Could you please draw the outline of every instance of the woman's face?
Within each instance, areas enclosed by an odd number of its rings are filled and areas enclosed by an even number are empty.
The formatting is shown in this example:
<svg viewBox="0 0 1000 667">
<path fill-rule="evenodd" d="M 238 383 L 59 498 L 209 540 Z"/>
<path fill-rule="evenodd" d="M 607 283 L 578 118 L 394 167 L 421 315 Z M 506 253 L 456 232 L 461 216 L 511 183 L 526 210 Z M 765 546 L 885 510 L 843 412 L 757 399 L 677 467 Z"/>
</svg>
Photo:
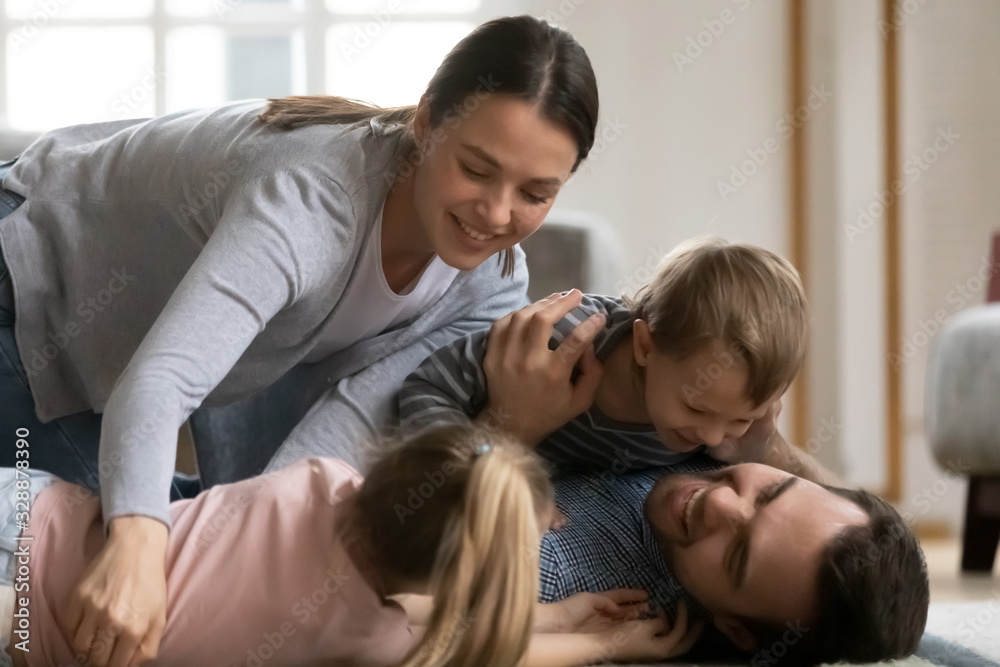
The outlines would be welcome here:
<svg viewBox="0 0 1000 667">
<path fill-rule="evenodd" d="M 571 134 L 539 116 L 534 104 L 501 93 L 479 97 L 471 96 L 462 108 L 446 115 L 438 128 L 430 127 L 427 100 L 421 100 L 414 126 L 417 148 L 425 155 L 414 171 L 413 193 L 416 212 L 428 242 L 445 263 L 460 270 L 471 270 L 493 255 L 516 244 L 537 230 L 550 209 L 559 190 L 569 177 L 577 156 L 577 146 Z"/>
</svg>

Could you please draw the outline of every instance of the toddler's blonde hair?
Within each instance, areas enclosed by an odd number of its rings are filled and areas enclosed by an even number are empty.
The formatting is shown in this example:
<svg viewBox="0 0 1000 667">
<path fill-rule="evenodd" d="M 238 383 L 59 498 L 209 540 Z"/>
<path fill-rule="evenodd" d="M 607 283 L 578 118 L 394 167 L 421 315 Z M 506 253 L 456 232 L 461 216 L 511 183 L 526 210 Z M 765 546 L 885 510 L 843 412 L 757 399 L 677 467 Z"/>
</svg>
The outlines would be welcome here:
<svg viewBox="0 0 1000 667">
<path fill-rule="evenodd" d="M 624 298 L 635 318 L 644 320 L 649 326 L 656 349 L 681 361 L 717 340 L 726 351 L 745 364 L 748 374 L 747 398 L 757 406 L 787 389 L 802 365 L 807 345 L 808 308 L 804 290 L 797 271 L 787 260 L 770 251 L 753 245 L 731 244 L 718 237 L 699 237 L 680 244 L 660 261 L 656 275 L 631 298 Z"/>
</svg>

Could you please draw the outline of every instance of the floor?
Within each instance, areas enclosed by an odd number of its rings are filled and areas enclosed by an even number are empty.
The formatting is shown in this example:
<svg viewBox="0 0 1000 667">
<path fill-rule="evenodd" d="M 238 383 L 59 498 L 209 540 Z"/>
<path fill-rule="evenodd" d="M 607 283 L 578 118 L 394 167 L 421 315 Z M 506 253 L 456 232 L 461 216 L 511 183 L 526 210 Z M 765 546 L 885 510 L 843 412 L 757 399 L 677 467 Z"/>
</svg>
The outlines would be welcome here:
<svg viewBox="0 0 1000 667">
<path fill-rule="evenodd" d="M 958 538 L 944 539 L 925 540 L 922 545 L 928 565 L 932 602 L 950 602 L 1000 599 L 1000 554 L 996 559 L 992 576 L 960 574 L 960 564 L 961 544 Z"/>
</svg>

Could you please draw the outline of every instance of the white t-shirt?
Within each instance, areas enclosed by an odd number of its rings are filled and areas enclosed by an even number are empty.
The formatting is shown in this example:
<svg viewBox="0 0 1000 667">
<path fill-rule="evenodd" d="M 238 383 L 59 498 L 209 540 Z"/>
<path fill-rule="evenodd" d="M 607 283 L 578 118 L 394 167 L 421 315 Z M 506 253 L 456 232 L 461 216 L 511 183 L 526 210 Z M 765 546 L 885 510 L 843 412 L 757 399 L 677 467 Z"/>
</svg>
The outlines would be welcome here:
<svg viewBox="0 0 1000 667">
<path fill-rule="evenodd" d="M 381 234 L 382 212 L 365 241 L 357 264 L 342 295 L 337 311 L 321 335 L 321 339 L 304 359 L 305 363 L 314 363 L 359 341 L 372 337 L 393 326 L 409 319 L 438 300 L 450 286 L 459 270 L 444 263 L 436 254 L 419 274 L 398 294 L 392 291 L 385 278 L 381 255 Z"/>
</svg>

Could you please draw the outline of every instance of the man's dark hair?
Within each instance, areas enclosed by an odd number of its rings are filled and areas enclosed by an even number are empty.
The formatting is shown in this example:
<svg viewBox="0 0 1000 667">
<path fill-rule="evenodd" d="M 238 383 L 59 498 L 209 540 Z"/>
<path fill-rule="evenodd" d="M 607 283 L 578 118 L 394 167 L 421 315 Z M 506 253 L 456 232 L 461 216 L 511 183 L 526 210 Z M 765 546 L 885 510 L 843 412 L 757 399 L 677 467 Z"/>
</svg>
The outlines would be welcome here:
<svg viewBox="0 0 1000 667">
<path fill-rule="evenodd" d="M 823 485 L 825 489 L 858 505 L 871 517 L 867 524 L 847 527 L 830 541 L 822 553 L 818 575 L 818 614 L 812 627 L 789 634 L 789 626 L 777 627 L 750 621 L 747 625 L 754 632 L 762 651 L 788 665 L 810 665 L 839 662 L 874 662 L 905 657 L 915 652 L 925 627 L 930 597 L 926 563 L 918 542 L 904 520 L 892 506 L 872 493 Z"/>
</svg>

